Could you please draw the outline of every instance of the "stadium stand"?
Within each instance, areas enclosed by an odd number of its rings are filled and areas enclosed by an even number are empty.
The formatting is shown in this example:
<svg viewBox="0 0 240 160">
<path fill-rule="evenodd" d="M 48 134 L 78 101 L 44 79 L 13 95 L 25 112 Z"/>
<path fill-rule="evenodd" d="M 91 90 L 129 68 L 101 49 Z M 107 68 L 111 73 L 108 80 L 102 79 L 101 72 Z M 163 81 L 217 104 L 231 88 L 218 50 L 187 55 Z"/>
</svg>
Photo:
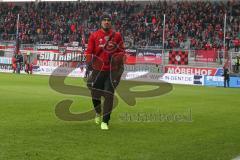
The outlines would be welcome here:
<svg viewBox="0 0 240 160">
<path fill-rule="evenodd" d="M 22 43 L 28 44 L 40 42 L 46 42 L 50 41 L 59 44 L 75 41 L 81 41 L 83 32 L 87 40 L 89 33 L 96 30 L 100 16 L 106 11 L 110 12 L 114 18 L 114 27 L 123 34 L 126 39 L 131 39 L 134 46 L 152 46 L 161 47 L 162 43 L 163 21 L 163 15 L 166 14 L 165 47 L 167 49 L 177 48 L 186 49 L 198 49 L 223 48 L 223 43 L 224 13 L 228 16 L 227 21 L 226 36 L 231 37 L 230 46 L 238 52 L 240 35 L 240 14 L 239 10 L 240 1 L 211 1 L 213 2 L 201 1 L 192 2 L 184 1 L 161 1 L 157 2 L 142 3 L 132 2 L 101 2 L 95 3 L 87 2 L 55 3 L 57 2 L 25 3 L 2 3 L 0 7 L 0 40 L 14 40 L 15 37 L 17 13 L 20 13 L 20 36 Z"/>
</svg>

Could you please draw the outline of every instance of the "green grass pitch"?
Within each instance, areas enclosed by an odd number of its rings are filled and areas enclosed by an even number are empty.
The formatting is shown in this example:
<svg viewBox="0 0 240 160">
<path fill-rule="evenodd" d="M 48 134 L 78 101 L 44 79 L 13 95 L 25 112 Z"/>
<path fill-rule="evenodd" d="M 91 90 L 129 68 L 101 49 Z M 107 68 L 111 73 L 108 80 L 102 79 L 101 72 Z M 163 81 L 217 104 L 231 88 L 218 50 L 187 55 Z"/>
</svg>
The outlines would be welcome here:
<svg viewBox="0 0 240 160">
<path fill-rule="evenodd" d="M 77 122 L 69 122 L 58 119 L 55 114 L 55 105 L 63 99 L 72 99 L 74 102 L 71 108 L 71 112 L 80 112 L 85 110 L 91 108 L 91 100 L 82 96 L 66 95 L 56 92 L 49 87 L 47 76 L 6 74 L 0 73 L 0 160 L 155 160 L 230 160 L 240 155 L 240 89 L 207 87 L 197 86 L 174 85 L 173 90 L 169 93 L 158 97 L 137 99 L 137 104 L 133 107 L 128 106 L 124 101 L 120 100 L 118 106 L 113 112 L 109 131 L 102 131 L 93 121 Z M 146 122 L 120 119 L 126 113 L 133 115 L 137 113 L 162 113 L 167 115 L 172 113 L 189 115 L 191 110 L 191 121 L 152 121 Z M 66 83 L 76 85 L 84 85 L 82 79 L 78 78 L 67 78 Z M 142 90 L 149 88 L 145 87 L 134 88 Z"/>
</svg>

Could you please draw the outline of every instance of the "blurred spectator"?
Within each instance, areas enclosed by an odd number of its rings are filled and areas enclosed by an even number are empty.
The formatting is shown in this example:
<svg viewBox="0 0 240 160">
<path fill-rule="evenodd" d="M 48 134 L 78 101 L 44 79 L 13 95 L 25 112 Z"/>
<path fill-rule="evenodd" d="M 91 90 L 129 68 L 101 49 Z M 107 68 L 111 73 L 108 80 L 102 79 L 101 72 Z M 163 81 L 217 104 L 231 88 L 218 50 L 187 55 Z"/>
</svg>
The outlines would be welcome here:
<svg viewBox="0 0 240 160">
<path fill-rule="evenodd" d="M 222 68 L 224 69 L 224 74 L 223 72 L 224 80 L 224 87 L 229 87 L 230 75 L 229 71 L 227 67 Z"/>
<path fill-rule="evenodd" d="M 12 60 L 12 65 L 13 73 L 16 73 L 17 68 L 16 57 L 18 55 L 14 54 L 16 55 L 13 55 Z"/>
<path fill-rule="evenodd" d="M 121 32 L 126 39 L 132 39 L 133 45 L 138 46 L 162 46 L 163 19 L 163 15 L 166 14 L 165 37 L 165 48 L 169 49 L 174 48 L 186 48 L 188 42 L 191 49 L 218 48 L 222 48 L 224 35 L 223 30 L 224 15 L 227 14 L 227 35 L 235 41 L 234 37 L 239 40 L 240 38 L 240 11 L 239 7 L 240 1 L 230 1 L 162 1 L 146 3 L 130 2 L 71 2 L 57 2 L 45 3 L 47 2 L 18 4 L 16 3 L 1 3 L 0 10 L 0 37 L 4 40 L 13 40 L 16 29 L 16 19 L 18 12 L 20 15 L 20 24 L 19 29 L 22 43 L 34 43 L 38 42 L 51 41 L 58 44 L 68 43 L 74 41 L 81 41 L 82 37 L 81 33 L 83 29 L 87 41 L 89 34 L 97 29 L 99 24 L 99 18 L 105 10 L 110 12 L 114 18 L 114 25 L 116 30 Z M 232 40 L 233 46 L 237 52 L 239 45 Z"/>
<path fill-rule="evenodd" d="M 237 59 L 236 62 L 236 73 L 239 73 L 239 69 L 240 61 L 240 56 L 237 56 L 236 59 Z"/>
</svg>

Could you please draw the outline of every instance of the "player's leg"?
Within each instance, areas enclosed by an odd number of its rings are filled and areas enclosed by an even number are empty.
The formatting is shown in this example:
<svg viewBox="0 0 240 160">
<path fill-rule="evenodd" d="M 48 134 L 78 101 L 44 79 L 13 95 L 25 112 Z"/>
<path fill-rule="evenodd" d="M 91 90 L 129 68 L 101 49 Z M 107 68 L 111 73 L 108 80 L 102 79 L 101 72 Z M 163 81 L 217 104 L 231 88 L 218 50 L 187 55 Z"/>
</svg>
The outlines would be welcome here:
<svg viewBox="0 0 240 160">
<path fill-rule="evenodd" d="M 106 73 L 94 70 L 93 70 L 92 74 L 89 76 L 88 81 L 88 86 L 91 91 L 92 98 L 92 102 L 96 113 L 95 122 L 95 123 L 100 124 L 101 118 L 101 97 L 104 96 L 104 86 L 105 74 Z"/>
<path fill-rule="evenodd" d="M 103 122 L 107 124 L 109 123 L 110 118 L 113 106 L 114 94 L 114 90 L 115 90 L 112 84 L 111 79 L 109 74 L 108 77 L 105 81 L 104 85 L 104 89 L 106 92 L 104 96 L 105 97 L 103 109 Z"/>
</svg>

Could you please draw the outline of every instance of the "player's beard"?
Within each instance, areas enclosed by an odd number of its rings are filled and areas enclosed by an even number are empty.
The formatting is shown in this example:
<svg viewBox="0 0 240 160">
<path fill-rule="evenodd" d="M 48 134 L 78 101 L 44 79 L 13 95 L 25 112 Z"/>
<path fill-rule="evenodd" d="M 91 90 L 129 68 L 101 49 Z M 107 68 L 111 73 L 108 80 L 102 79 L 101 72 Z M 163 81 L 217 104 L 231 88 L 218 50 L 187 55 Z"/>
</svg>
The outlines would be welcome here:
<svg viewBox="0 0 240 160">
<path fill-rule="evenodd" d="M 108 32 L 111 28 L 111 24 L 107 24 L 109 25 L 102 25 L 101 28 L 106 32 Z"/>
<path fill-rule="evenodd" d="M 110 27 L 102 27 L 102 29 L 106 32 L 108 32 L 110 29 Z"/>
</svg>

